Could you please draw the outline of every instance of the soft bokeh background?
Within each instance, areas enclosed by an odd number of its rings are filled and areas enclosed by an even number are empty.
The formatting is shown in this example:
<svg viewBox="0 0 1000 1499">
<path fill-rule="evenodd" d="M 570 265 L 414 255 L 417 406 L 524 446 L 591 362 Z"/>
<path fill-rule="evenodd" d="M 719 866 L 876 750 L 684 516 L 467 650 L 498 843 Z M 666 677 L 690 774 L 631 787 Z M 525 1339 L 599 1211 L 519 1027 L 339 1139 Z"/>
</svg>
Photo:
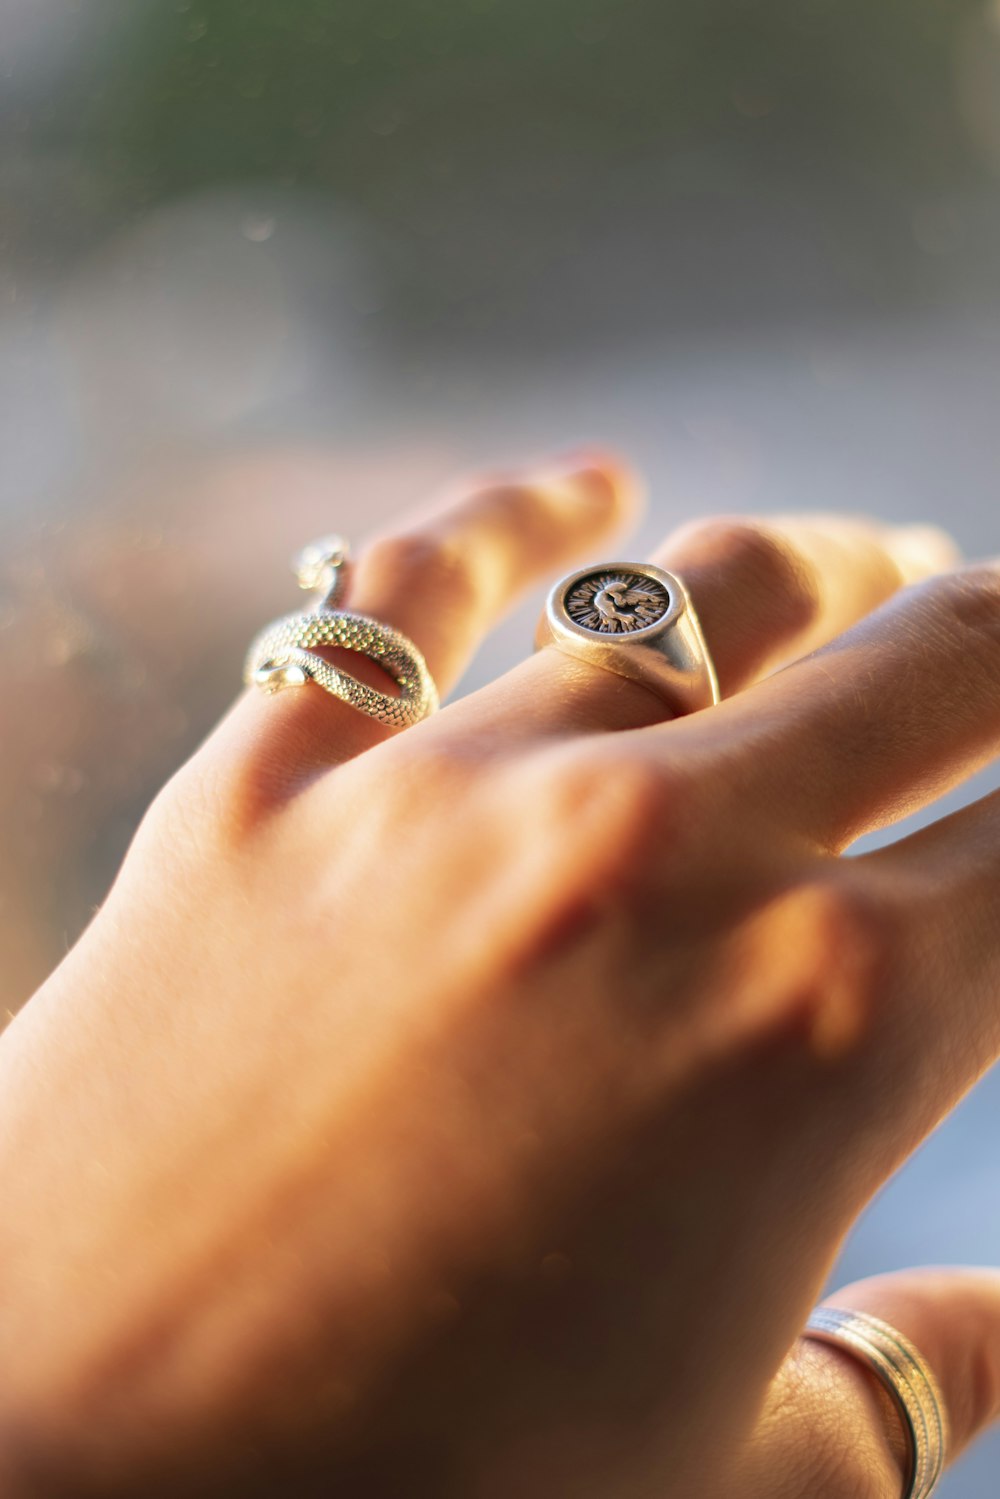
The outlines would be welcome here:
<svg viewBox="0 0 1000 1499">
<path fill-rule="evenodd" d="M 708 512 L 836 506 L 949 523 L 971 553 L 1000 551 L 1000 4 L 976 0 L 248 0 L 0 0 L 0 620 L 4 676 L 0 754 L 0 1008 L 15 1009 L 72 940 L 103 892 L 145 801 L 234 693 L 245 638 L 293 598 L 283 560 L 302 539 L 334 525 L 358 535 L 460 469 L 592 439 L 619 444 L 649 475 L 652 504 L 642 543 L 681 519 Z M 925 1260 L 1000 1261 L 999 1083 L 989 1079 L 872 1207 L 845 1250 L 842 1277 Z M 943 1487 L 950 1499 L 993 1496 L 1000 1440 L 984 1442 Z M 529 637 L 532 604 L 490 646 L 470 683 L 514 660 Z"/>
</svg>

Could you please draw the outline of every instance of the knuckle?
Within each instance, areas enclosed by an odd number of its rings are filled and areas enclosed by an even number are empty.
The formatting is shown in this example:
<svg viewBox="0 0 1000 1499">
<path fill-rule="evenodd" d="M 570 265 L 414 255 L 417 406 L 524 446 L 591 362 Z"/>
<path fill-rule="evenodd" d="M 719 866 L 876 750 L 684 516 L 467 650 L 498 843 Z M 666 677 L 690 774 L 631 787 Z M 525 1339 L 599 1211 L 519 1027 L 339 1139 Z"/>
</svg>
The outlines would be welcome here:
<svg viewBox="0 0 1000 1499">
<path fill-rule="evenodd" d="M 510 978 L 520 980 L 537 971 L 538 963 L 571 948 L 581 949 L 596 930 L 610 928 L 619 936 L 636 931 L 650 911 L 650 893 L 658 850 L 669 816 L 666 791 L 654 767 L 595 753 L 592 747 L 559 747 L 512 766 L 499 809 L 507 827 L 504 843 L 508 867 L 518 872 L 510 887 L 517 910 L 518 938 L 504 960 Z"/>
<path fill-rule="evenodd" d="M 511 772 L 505 756 L 473 739 L 450 731 L 442 720 L 407 731 L 386 747 L 381 766 L 360 757 L 347 768 L 359 785 L 365 785 L 364 801 L 378 803 L 397 840 L 401 824 L 413 829 L 435 827 L 434 844 L 442 853 L 454 844 L 467 859 L 476 840 L 491 837 L 488 828 L 493 823 L 514 826 L 522 809 L 510 793 Z"/>
<path fill-rule="evenodd" d="M 650 850 L 662 850 L 666 844 L 676 842 L 675 813 L 679 810 L 680 798 L 668 772 L 661 765 L 641 757 L 631 757 L 622 761 L 617 756 L 612 764 L 602 764 L 602 788 L 591 811 L 596 826 L 606 828 L 610 845 L 608 859 L 623 878 L 638 874 L 641 879 L 648 875 Z"/>
<path fill-rule="evenodd" d="M 540 485 L 498 476 L 484 476 L 482 482 L 475 485 L 469 493 L 468 505 L 478 513 L 495 516 L 506 526 L 534 522 L 545 503 L 545 493 Z"/>
<path fill-rule="evenodd" d="M 465 544 L 460 534 L 441 529 L 428 529 L 395 534 L 375 540 L 366 552 L 363 565 L 366 575 L 377 579 L 380 593 L 392 595 L 418 594 L 434 598 L 436 608 L 465 610 L 474 609 L 479 599 L 481 589 L 474 565 L 473 549 Z"/>
<path fill-rule="evenodd" d="M 805 629 L 813 622 L 820 608 L 821 599 L 815 569 L 780 530 L 756 519 L 741 517 L 721 517 L 695 525 L 688 534 L 700 551 L 723 567 L 733 591 L 767 599 L 771 608 L 782 613 L 787 628 Z"/>
<path fill-rule="evenodd" d="M 237 818 L 228 816 L 226 791 L 205 775 L 193 760 L 176 772 L 157 793 L 143 815 L 135 834 L 127 862 L 137 866 L 152 861 L 163 879 L 170 870 L 178 877 L 188 878 L 191 871 L 224 857 L 238 842 L 234 829 Z"/>
<path fill-rule="evenodd" d="M 941 628 L 952 641 L 956 638 L 993 658 L 1000 649 L 1000 572 L 988 566 L 978 565 L 936 578 L 922 585 L 920 590 Z"/>
<path fill-rule="evenodd" d="M 140 831 L 145 838 L 206 858 L 225 859 L 246 853 L 275 815 L 284 809 L 304 782 L 292 768 L 295 754 L 301 753 L 301 741 L 297 736 L 287 741 L 280 731 L 263 742 L 252 738 L 236 745 L 210 737 L 159 791 L 144 816 Z"/>
<path fill-rule="evenodd" d="M 491 587 L 509 591 L 523 574 L 524 558 L 529 551 L 534 555 L 534 569 L 538 567 L 552 547 L 554 538 L 564 535 L 570 513 L 578 523 L 581 511 L 567 512 L 565 488 L 549 482 L 494 476 L 470 491 L 456 515 L 456 526 L 477 536 L 476 550 L 484 565 L 484 575 Z"/>
<path fill-rule="evenodd" d="M 418 797 L 421 804 L 436 804 L 443 800 L 454 806 L 456 796 L 466 796 L 480 768 L 476 757 L 458 740 L 446 734 L 434 732 L 420 735 L 407 733 L 394 745 L 399 791 L 409 805 Z"/>
<path fill-rule="evenodd" d="M 584 887 L 600 893 L 603 904 L 620 900 L 638 910 L 642 895 L 649 890 L 677 840 L 680 811 L 689 805 L 687 784 L 681 789 L 670 770 L 651 758 L 601 746 L 574 749 L 571 755 L 560 756 L 547 768 L 545 793 L 546 821 L 555 823 L 569 884 L 582 883 Z"/>
<path fill-rule="evenodd" d="M 897 943 L 897 915 L 883 894 L 858 882 L 827 878 L 806 881 L 775 901 L 764 913 L 757 956 L 753 968 L 767 976 L 766 999 L 759 1010 L 751 1010 L 753 1022 L 798 1036 L 818 1062 L 839 1062 L 862 1051 L 873 1037 Z M 755 981 L 749 986 L 756 996 L 760 994 Z"/>
<path fill-rule="evenodd" d="M 544 546 L 564 537 L 568 528 L 603 526 L 615 511 L 625 508 L 630 487 L 620 466 L 596 459 L 588 464 L 547 468 L 531 474 L 497 471 L 479 475 L 458 507 L 461 518 L 520 551 L 529 538 Z"/>
</svg>

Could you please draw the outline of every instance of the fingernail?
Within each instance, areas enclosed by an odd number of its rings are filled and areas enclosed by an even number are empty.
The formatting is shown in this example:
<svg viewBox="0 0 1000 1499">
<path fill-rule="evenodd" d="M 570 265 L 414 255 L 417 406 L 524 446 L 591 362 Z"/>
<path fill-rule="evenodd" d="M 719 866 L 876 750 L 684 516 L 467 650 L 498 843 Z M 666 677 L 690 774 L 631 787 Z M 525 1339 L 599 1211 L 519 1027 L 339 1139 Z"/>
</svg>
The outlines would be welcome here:
<svg viewBox="0 0 1000 1499">
<path fill-rule="evenodd" d="M 953 538 L 944 529 L 931 525 L 915 525 L 894 528 L 891 548 L 893 557 L 906 581 L 914 581 L 933 573 L 950 569 L 961 560 L 961 552 Z"/>
</svg>

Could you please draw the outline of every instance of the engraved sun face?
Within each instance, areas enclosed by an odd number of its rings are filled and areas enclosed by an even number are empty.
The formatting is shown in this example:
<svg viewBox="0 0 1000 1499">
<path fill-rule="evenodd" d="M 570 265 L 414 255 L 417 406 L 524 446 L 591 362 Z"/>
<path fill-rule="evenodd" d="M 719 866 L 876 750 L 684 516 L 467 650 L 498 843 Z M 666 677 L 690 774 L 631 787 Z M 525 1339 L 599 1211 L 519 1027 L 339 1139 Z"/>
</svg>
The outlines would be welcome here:
<svg viewBox="0 0 1000 1499">
<path fill-rule="evenodd" d="M 595 633 L 607 635 L 632 633 L 644 629 L 660 620 L 670 609 L 670 596 L 664 585 L 657 580 L 638 573 L 597 571 L 576 582 L 565 598 L 565 608 L 571 620 L 578 625 Z"/>
</svg>

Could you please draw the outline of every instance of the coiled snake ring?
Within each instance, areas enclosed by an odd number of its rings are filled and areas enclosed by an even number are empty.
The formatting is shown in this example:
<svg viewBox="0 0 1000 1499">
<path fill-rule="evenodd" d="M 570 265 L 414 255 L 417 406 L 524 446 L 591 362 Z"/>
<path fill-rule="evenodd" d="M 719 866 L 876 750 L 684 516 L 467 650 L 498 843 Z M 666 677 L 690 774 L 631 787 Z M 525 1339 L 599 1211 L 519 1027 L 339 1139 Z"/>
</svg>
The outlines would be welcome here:
<svg viewBox="0 0 1000 1499">
<path fill-rule="evenodd" d="M 438 692 L 421 653 L 405 635 L 374 619 L 335 607 L 345 593 L 349 569 L 348 549 L 341 537 L 329 536 L 304 548 L 293 564 L 300 588 L 321 591 L 322 601 L 315 611 L 289 615 L 271 623 L 254 639 L 245 662 L 244 681 L 269 693 L 313 682 L 356 709 L 392 728 L 408 727 L 434 712 L 438 705 Z M 337 646 L 362 653 L 386 671 L 399 688 L 399 697 L 375 690 L 313 652 L 320 646 Z"/>
</svg>

